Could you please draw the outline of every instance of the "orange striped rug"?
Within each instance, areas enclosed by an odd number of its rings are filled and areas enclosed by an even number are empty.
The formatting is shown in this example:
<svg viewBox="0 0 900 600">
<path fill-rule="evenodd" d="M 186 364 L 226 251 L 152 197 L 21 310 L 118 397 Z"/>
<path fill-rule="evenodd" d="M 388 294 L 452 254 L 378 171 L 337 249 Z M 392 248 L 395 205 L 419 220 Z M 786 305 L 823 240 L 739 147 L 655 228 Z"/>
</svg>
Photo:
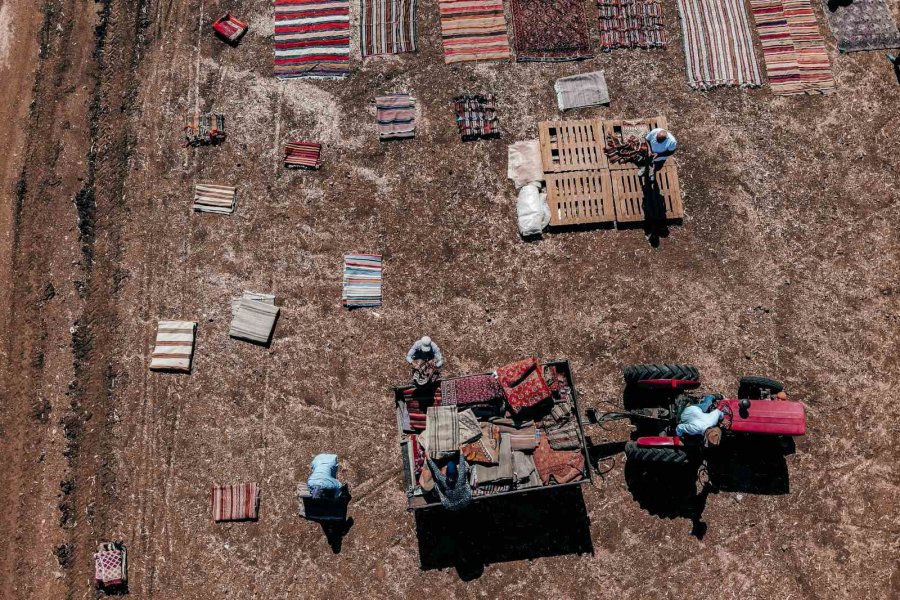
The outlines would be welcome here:
<svg viewBox="0 0 900 600">
<path fill-rule="evenodd" d="M 510 48 L 502 0 L 439 0 L 443 44 L 446 63 L 487 60 L 502 60 L 510 58 Z"/>
</svg>

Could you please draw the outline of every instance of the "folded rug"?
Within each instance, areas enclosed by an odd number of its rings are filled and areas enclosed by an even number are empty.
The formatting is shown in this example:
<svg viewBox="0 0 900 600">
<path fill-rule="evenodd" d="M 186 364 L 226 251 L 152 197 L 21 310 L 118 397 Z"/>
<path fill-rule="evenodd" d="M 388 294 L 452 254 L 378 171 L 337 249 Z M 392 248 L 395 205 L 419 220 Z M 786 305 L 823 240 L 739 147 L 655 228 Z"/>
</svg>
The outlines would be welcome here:
<svg viewBox="0 0 900 600">
<path fill-rule="evenodd" d="M 465 410 L 458 412 L 459 428 L 459 443 L 462 445 L 472 442 L 478 439 L 482 436 L 482 431 L 479 423 L 472 410 Z"/>
<path fill-rule="evenodd" d="M 382 305 L 382 274 L 383 270 L 382 255 L 370 254 L 350 254 L 344 256 L 344 265 L 342 303 L 345 308 L 377 307 Z"/>
<path fill-rule="evenodd" d="M 498 463 L 496 465 L 472 464 L 472 474 L 470 482 L 473 487 L 478 487 L 486 483 L 492 483 L 512 480 L 514 475 L 514 468 L 509 434 L 501 434 L 498 455 Z"/>
<path fill-rule="evenodd" d="M 284 166 L 290 168 L 318 169 L 321 165 L 320 159 L 321 155 L 321 144 L 313 142 L 298 141 L 286 143 L 284 154 Z"/>
<path fill-rule="evenodd" d="M 376 97 L 376 115 L 379 140 L 402 139 L 415 137 L 415 105 L 414 100 L 408 93 L 398 93 Z"/>
<path fill-rule="evenodd" d="M 558 79 L 554 84 L 558 106 L 560 111 L 608 104 L 610 100 L 609 94 L 603 71 L 597 71 L 570 76 Z"/>
<path fill-rule="evenodd" d="M 231 214 L 235 208 L 236 191 L 235 187 L 210 184 L 197 183 L 195 187 L 195 193 L 193 206 L 193 210 L 201 212 L 208 212 L 226 214 Z"/>
<path fill-rule="evenodd" d="M 884 0 L 854 0 L 848 3 L 825 0 L 825 11 L 832 31 L 837 41 L 839 51 L 846 52 L 896 48 L 900 47 L 900 33 L 890 8 Z"/>
<path fill-rule="evenodd" d="M 689 87 L 702 90 L 720 86 L 762 86 L 762 76 L 753 46 L 750 22 L 743 0 L 677 0 L 677 6 L 680 16 Z"/>
<path fill-rule="evenodd" d="M 363 57 L 382 54 L 393 54 L 417 51 L 416 0 L 361 0 L 360 17 L 360 33 L 361 53 Z"/>
<path fill-rule="evenodd" d="M 459 451 L 460 441 L 459 421 L 456 406 L 437 406 L 427 408 L 427 420 L 426 429 L 419 438 L 419 442 L 425 447 L 426 451 L 431 458 L 440 459 L 451 455 Z"/>
<path fill-rule="evenodd" d="M 499 137 L 500 133 L 496 111 L 496 97 L 492 94 L 486 95 L 467 95 L 454 98 L 454 105 L 459 132 L 463 141 L 472 141 L 480 138 L 487 139 Z"/>
<path fill-rule="evenodd" d="M 512 180 L 517 190 L 528 183 L 544 181 L 545 177 L 543 170 L 540 143 L 539 139 L 516 142 L 508 146 L 508 160 L 507 177 Z"/>
<path fill-rule="evenodd" d="M 553 450 L 546 436 L 541 434 L 539 443 L 533 454 L 533 459 L 543 484 L 547 485 L 553 482 L 560 484 L 581 479 L 583 475 L 585 463 L 584 455 L 579 451 L 563 451 Z"/>
<path fill-rule="evenodd" d="M 271 339 L 276 321 L 280 310 L 275 304 L 275 296 L 244 291 L 243 296 L 232 301 L 232 313 L 233 317 L 229 331 L 229 336 L 259 344 L 267 344 Z"/>
<path fill-rule="evenodd" d="M 162 321 L 158 321 L 158 328 L 155 346 L 151 356 L 150 370 L 161 370 L 190 372 L 197 324 L 196 322 L 177 321 Z"/>
<path fill-rule="evenodd" d="M 555 404 L 549 415 L 543 418 L 542 425 L 551 447 L 555 450 L 570 450 L 582 448 L 577 421 L 570 408 L 567 404 Z"/>
<path fill-rule="evenodd" d="M 274 75 L 280 79 L 301 77 L 308 78 L 340 78 L 349 74 L 349 0 L 275 0 L 274 59 Z"/>
<path fill-rule="evenodd" d="M 509 59 L 510 51 L 502 0 L 439 0 L 439 5 L 445 62 L 450 63 L 469 61 Z"/>
<path fill-rule="evenodd" d="M 242 483 L 227 485 L 214 485 L 212 489 L 212 505 L 213 517 L 216 522 L 229 521 L 256 520 L 258 516 L 259 494 L 259 487 L 257 483 Z"/>
<path fill-rule="evenodd" d="M 461 445 L 460 451 L 468 462 L 493 464 L 498 463 L 501 438 L 501 434 L 497 428 L 489 424 L 481 424 L 481 437 L 467 444 Z"/>
<path fill-rule="evenodd" d="M 501 367 L 497 369 L 497 377 L 503 390 L 507 402 L 512 412 L 517 413 L 524 409 L 535 405 L 551 397 L 551 392 L 542 374 L 542 370 L 536 358 L 529 358 Z"/>
<path fill-rule="evenodd" d="M 119 586 L 127 582 L 127 555 L 124 546 L 118 543 L 104 543 L 99 545 L 98 550 L 93 556 L 95 569 L 95 582 L 105 587 L 110 587 Z"/>
<path fill-rule="evenodd" d="M 584 0 L 511 0 L 511 5 L 514 27 L 514 42 L 517 61 L 566 61 L 590 58 L 594 55 L 591 50 L 585 10 Z"/>
<path fill-rule="evenodd" d="M 600 41 L 602 50 L 610 50 L 616 48 L 664 48 L 667 43 L 667 35 L 663 26 L 661 5 L 657 0 L 598 0 Z"/>
</svg>

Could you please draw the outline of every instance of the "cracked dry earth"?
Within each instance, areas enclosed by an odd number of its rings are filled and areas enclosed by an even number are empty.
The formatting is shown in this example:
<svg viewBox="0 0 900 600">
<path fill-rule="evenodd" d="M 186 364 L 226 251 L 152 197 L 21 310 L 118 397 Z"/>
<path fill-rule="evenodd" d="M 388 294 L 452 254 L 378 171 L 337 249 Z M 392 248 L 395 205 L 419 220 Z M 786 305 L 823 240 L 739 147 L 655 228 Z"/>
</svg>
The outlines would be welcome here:
<svg viewBox="0 0 900 600">
<path fill-rule="evenodd" d="M 277 83 L 271 76 L 270 1 L 166 1 L 1 0 L 0 51 L 3 202 L 0 298 L 4 306 L 0 502 L 0 598 L 93 599 L 91 552 L 102 539 L 123 539 L 129 547 L 131 597 L 144 599 L 477 597 L 482 598 L 887 598 L 900 596 L 900 483 L 892 393 L 899 387 L 900 171 L 895 128 L 900 87 L 880 53 L 839 55 L 826 33 L 838 89 L 828 97 L 774 97 L 768 88 L 695 93 L 686 88 L 675 2 L 662 3 L 672 42 L 666 51 L 601 53 L 584 64 L 443 64 L 436 0 L 420 2 L 420 53 L 359 61 L 347 81 Z M 481 372 L 526 355 L 570 359 L 584 408 L 621 406 L 621 366 L 631 362 L 670 361 L 696 364 L 709 391 L 733 392 L 741 374 L 770 374 L 807 405 L 808 431 L 788 457 L 763 455 L 750 448 L 715 493 L 697 497 L 692 478 L 636 479 L 615 449 L 628 428 L 588 429 L 591 440 L 608 454 L 594 483 L 576 494 L 519 502 L 456 520 L 416 518 L 406 512 L 389 386 L 405 379 L 403 353 L 425 331 L 442 344 L 451 374 Z M 614 118 L 664 113 L 677 136 L 686 218 L 653 249 L 639 229 L 551 233 L 527 243 L 516 234 L 514 191 L 505 178 L 506 143 L 536 137 L 538 120 L 557 117 L 551 84 L 557 77 L 597 68 L 606 71 L 612 105 L 578 114 Z M 343 476 L 354 484 L 353 524 L 335 555 L 318 525 L 297 518 L 294 491 L 315 452 L 339 452 Z M 385 254 L 385 306 L 347 313 L 339 304 L 342 254 L 355 250 Z M 229 339 L 230 299 L 244 289 L 276 293 L 283 311 L 270 349 Z M 158 318 L 200 321 L 192 375 L 151 374 L 147 368 Z M 449 99 L 462 92 L 497 93 L 503 140 L 460 144 Z M 255 479 L 262 487 L 261 519 L 254 524 L 213 525 L 207 504 L 210 484 Z M 403 89 L 418 98 L 418 137 L 403 143 L 379 144 L 374 133 L 374 94 Z M 180 122 L 194 108 L 225 113 L 230 137 L 217 148 L 182 149 Z M 230 217 L 189 212 L 196 181 L 231 182 L 238 187 L 238 208 Z M 287 172 L 278 165 L 282 143 L 291 137 L 322 141 L 325 165 L 318 173 Z M 236 49 L 214 40 L 207 23 L 226 9 L 249 19 L 251 31 Z"/>
</svg>

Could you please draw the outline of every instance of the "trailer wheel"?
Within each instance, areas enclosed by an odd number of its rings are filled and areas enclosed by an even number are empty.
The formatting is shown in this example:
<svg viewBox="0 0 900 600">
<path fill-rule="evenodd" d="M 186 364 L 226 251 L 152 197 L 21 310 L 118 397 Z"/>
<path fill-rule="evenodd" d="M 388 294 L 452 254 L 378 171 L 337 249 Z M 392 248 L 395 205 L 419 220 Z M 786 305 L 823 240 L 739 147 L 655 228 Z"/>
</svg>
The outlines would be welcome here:
<svg viewBox="0 0 900 600">
<path fill-rule="evenodd" d="M 784 390 L 784 385 L 780 382 L 776 380 L 759 376 L 746 376 L 741 378 L 739 384 L 738 397 L 742 399 L 761 399 L 763 390 L 768 390 L 772 396 Z"/>
<path fill-rule="evenodd" d="M 689 456 L 684 450 L 674 447 L 643 447 L 639 446 L 634 442 L 627 442 L 625 448 L 625 456 L 630 461 L 637 461 L 649 463 L 684 464 L 689 463 Z"/>
<path fill-rule="evenodd" d="M 692 366 L 679 364 L 639 364 L 626 366 L 623 370 L 624 379 L 626 383 L 633 384 L 646 380 L 659 379 L 665 380 L 669 379 L 699 381 L 699 373 L 698 369 Z"/>
</svg>

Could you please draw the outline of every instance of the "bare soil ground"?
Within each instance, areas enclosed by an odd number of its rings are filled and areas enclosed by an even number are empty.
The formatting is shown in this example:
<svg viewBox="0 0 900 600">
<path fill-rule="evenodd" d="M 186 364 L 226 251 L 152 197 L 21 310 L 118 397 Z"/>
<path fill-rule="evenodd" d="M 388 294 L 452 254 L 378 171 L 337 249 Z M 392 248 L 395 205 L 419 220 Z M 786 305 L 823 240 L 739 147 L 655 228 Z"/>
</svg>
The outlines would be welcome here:
<svg viewBox="0 0 900 600">
<path fill-rule="evenodd" d="M 0 498 L 0 598 L 93 598 L 91 552 L 102 539 L 123 539 L 130 549 L 131 597 L 146 599 L 475 597 L 498 598 L 884 598 L 900 596 L 900 482 L 892 395 L 899 385 L 900 240 L 896 119 L 900 86 L 879 52 L 841 56 L 827 37 L 839 91 L 828 97 L 773 97 L 768 88 L 694 93 L 687 89 L 675 3 L 663 2 L 672 43 L 665 52 L 612 52 L 580 64 L 443 65 L 435 0 L 420 3 L 420 53 L 358 61 L 346 82 L 277 82 L 271 77 L 270 0 L 141 2 L 52 0 L 42 5 L 3 0 L 0 40 L 3 199 L 2 295 L 5 307 Z M 694 479 L 674 475 L 648 481 L 613 453 L 628 429 L 591 430 L 608 472 L 578 494 L 515 503 L 447 522 L 406 514 L 389 388 L 406 377 L 402 354 L 423 331 L 440 341 L 451 373 L 479 372 L 527 355 L 570 358 L 585 408 L 621 405 L 621 367 L 629 362 L 676 361 L 697 364 L 709 390 L 731 392 L 742 373 L 774 375 L 808 406 L 809 432 L 786 459 L 750 450 L 720 476 L 718 492 L 696 495 Z M 529 244 L 516 234 L 513 187 L 505 180 L 506 143 L 537 136 L 537 121 L 557 116 L 551 82 L 561 76 L 596 68 L 606 71 L 613 105 L 579 114 L 615 118 L 664 113 L 680 141 L 679 164 L 688 217 L 653 249 L 640 229 L 555 233 Z M 336 554 L 317 525 L 298 519 L 293 490 L 315 452 L 336 451 L 354 488 L 353 523 Z M 347 251 L 383 252 L 387 263 L 384 309 L 347 312 L 339 307 L 341 257 Z M 228 339 L 229 299 L 244 290 L 275 292 L 283 308 L 273 344 L 266 349 Z M 158 317 L 200 321 L 193 375 L 152 374 L 147 369 Z M 504 139 L 463 145 L 458 141 L 449 100 L 462 91 L 497 93 Z M 207 508 L 210 483 L 256 479 L 263 487 L 261 518 L 256 524 L 213 525 Z M 374 134 L 374 94 L 409 89 L 420 103 L 416 139 L 381 145 Z M 184 150 L 180 121 L 195 108 L 226 113 L 230 136 L 221 147 Z M 196 181 L 233 182 L 240 190 L 233 216 L 190 214 L 192 187 Z M 279 165 L 282 143 L 290 137 L 323 141 L 325 167 L 315 174 L 285 172 Z M 249 19 L 251 31 L 237 49 L 213 39 L 207 23 L 226 8 Z"/>
</svg>

